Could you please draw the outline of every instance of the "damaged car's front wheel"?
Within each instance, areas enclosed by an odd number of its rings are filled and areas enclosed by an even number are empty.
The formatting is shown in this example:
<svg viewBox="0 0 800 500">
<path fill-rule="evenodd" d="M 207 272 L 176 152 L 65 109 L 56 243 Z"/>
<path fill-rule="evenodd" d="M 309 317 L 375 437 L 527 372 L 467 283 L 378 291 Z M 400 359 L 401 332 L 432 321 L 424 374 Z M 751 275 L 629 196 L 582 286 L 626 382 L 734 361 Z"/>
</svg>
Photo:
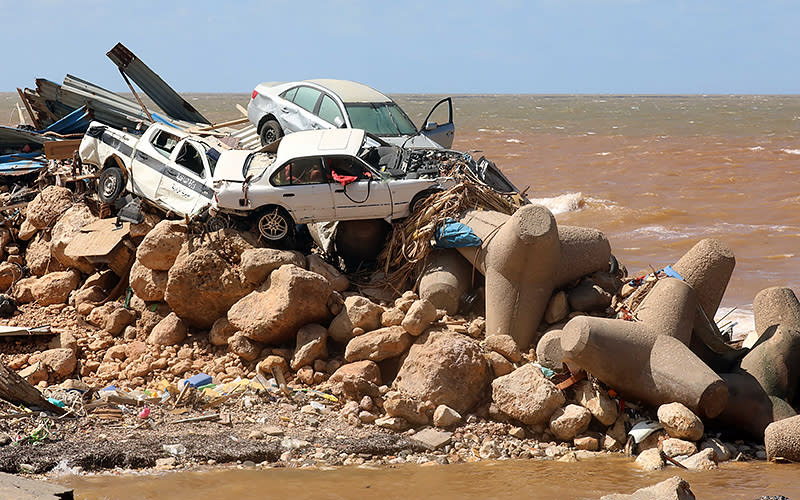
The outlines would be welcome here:
<svg viewBox="0 0 800 500">
<path fill-rule="evenodd" d="M 260 236 L 269 241 L 274 242 L 282 242 L 288 240 L 294 231 L 294 222 L 288 214 L 282 209 L 278 207 L 269 207 L 261 212 L 258 217 L 257 224 Z"/>
<path fill-rule="evenodd" d="M 97 186 L 98 196 L 101 201 L 105 203 L 113 203 L 119 196 L 122 192 L 125 184 L 123 171 L 118 167 L 110 167 L 105 169 L 104 169 L 100 175 Z"/>
</svg>

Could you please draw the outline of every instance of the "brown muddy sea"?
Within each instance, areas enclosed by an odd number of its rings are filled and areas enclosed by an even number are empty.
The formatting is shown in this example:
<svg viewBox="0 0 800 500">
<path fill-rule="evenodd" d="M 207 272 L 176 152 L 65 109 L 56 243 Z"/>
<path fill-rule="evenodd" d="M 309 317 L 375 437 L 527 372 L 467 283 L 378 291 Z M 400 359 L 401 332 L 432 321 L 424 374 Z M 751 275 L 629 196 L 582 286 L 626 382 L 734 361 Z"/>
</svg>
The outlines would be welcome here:
<svg viewBox="0 0 800 500">
<path fill-rule="evenodd" d="M 726 319 L 735 322 L 734 334 L 743 335 L 753 329 L 752 304 L 755 293 L 768 286 L 787 286 L 800 293 L 800 96 L 621 96 L 455 95 L 456 148 L 492 159 L 520 188 L 529 187 L 527 196 L 551 209 L 560 224 L 596 227 L 606 233 L 616 256 L 632 275 L 671 264 L 701 238 L 719 238 L 735 252 L 737 264 L 721 306 L 721 314 L 736 308 Z M 351 468 L 332 470 L 225 470 L 142 476 L 61 478 L 76 488 L 79 498 L 240 498 L 443 498 L 596 498 L 609 492 L 629 492 L 677 473 L 675 469 L 654 473 L 637 472 L 627 460 L 615 459 L 566 464 L 550 462 L 517 461 L 425 467 L 415 466 L 370 470 Z M 752 463 L 723 465 L 719 471 L 682 473 L 700 499 L 752 499 L 768 494 L 800 499 L 800 466 Z M 238 117 L 234 104 L 247 105 L 247 94 L 191 94 L 191 102 L 214 122 Z M 403 95 L 395 97 L 419 125 L 439 96 Z M 0 94 L 0 123 L 16 123 L 11 110 L 17 95 L 5 93 Z"/>
</svg>

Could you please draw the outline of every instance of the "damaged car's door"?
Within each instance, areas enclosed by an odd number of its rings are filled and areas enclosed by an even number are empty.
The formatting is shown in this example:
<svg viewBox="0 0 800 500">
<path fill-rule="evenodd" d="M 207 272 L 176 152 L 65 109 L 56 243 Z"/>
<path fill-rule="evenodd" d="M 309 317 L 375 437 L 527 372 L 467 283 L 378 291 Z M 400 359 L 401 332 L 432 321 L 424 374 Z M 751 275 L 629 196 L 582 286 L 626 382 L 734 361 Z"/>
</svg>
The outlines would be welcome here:
<svg viewBox="0 0 800 500">
<path fill-rule="evenodd" d="M 384 218 L 388 219 L 392 217 L 392 199 L 389 187 L 378 175 L 353 157 L 334 157 L 325 157 L 326 166 L 331 173 L 333 179 L 332 190 L 336 220 L 346 220 Z"/>
<path fill-rule="evenodd" d="M 434 141 L 438 144 L 447 149 L 452 147 L 454 136 L 453 109 L 451 96 L 441 100 L 435 105 L 431 109 L 420 128 L 421 134 L 426 136 Z M 447 115 L 445 123 L 438 123 L 435 121 L 431 121 L 431 117 L 436 116 L 442 116 L 443 108 L 435 115 L 439 107 L 446 103 L 446 107 Z"/>
<path fill-rule="evenodd" d="M 155 200 L 165 208 L 182 215 L 193 215 L 201 211 L 210 204 L 214 191 L 209 187 L 211 175 L 205 151 L 201 145 L 185 139 L 174 148 L 170 160 L 164 171 L 156 193 Z"/>
<path fill-rule="evenodd" d="M 292 132 L 325 128 L 330 127 L 327 125 L 323 125 L 321 119 L 314 114 L 322 94 L 321 90 L 306 86 L 299 86 L 288 90 L 280 96 L 285 100 L 276 103 L 281 113 L 279 116 L 285 123 L 282 124 L 285 133 Z"/>
<path fill-rule="evenodd" d="M 278 168 L 270 178 L 272 202 L 267 205 L 278 205 L 287 208 L 295 222 L 301 224 L 314 221 L 334 219 L 335 212 L 331 196 L 330 178 L 323 166 L 321 157 L 307 157 L 293 160 Z M 251 196 L 266 201 L 261 195 L 262 191 L 258 185 L 254 185 L 251 189 Z"/>
</svg>

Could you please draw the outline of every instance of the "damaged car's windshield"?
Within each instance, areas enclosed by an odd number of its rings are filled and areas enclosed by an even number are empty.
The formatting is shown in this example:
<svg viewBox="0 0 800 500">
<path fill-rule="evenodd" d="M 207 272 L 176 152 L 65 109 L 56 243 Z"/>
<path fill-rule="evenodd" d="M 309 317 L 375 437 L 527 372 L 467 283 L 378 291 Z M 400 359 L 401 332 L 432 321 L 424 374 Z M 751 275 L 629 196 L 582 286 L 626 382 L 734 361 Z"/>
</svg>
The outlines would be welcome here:
<svg viewBox="0 0 800 500">
<path fill-rule="evenodd" d="M 379 136 L 416 135 L 417 129 L 397 104 L 390 102 L 388 103 L 345 103 L 345 107 L 350 118 L 353 128 L 362 129 Z"/>
<path fill-rule="evenodd" d="M 244 178 L 249 178 L 256 180 L 260 178 L 268 167 L 275 161 L 276 155 L 272 153 L 252 153 L 247 159 L 244 165 L 242 174 Z"/>
</svg>

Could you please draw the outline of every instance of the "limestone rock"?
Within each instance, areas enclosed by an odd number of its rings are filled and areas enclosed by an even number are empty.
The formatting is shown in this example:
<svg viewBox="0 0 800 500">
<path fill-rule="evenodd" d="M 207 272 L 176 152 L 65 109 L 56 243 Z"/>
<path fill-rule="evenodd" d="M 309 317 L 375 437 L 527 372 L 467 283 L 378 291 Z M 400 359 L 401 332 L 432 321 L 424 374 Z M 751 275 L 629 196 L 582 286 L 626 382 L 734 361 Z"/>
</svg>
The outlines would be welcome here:
<svg viewBox="0 0 800 500">
<path fill-rule="evenodd" d="M 94 216 L 86 205 L 81 202 L 70 207 L 57 221 L 51 230 L 50 251 L 54 258 L 67 268 L 72 268 L 77 269 L 86 274 L 90 274 L 94 272 L 95 266 L 89 262 L 86 258 L 72 255 L 69 255 L 66 251 L 67 246 L 80 232 L 81 228 L 99 219 Z"/>
<path fill-rule="evenodd" d="M 602 389 L 588 380 L 584 380 L 573 385 L 573 389 L 575 396 L 575 400 L 582 406 L 588 409 L 595 418 L 601 423 L 606 426 L 611 426 L 616 420 L 619 414 L 619 409 L 615 401 L 610 398 L 607 392 Z"/>
<path fill-rule="evenodd" d="M 71 350 L 76 353 L 78 348 L 77 340 L 73 334 L 68 331 L 61 331 L 58 335 L 54 336 L 52 340 L 47 344 L 50 349 L 66 348 Z"/>
<path fill-rule="evenodd" d="M 22 270 L 20 266 L 8 262 L 0 263 L 0 291 L 7 291 L 18 280 L 22 277 Z"/>
<path fill-rule="evenodd" d="M 664 469 L 665 463 L 661 456 L 660 451 L 656 448 L 650 448 L 640 453 L 635 460 L 635 464 L 646 471 L 654 471 Z"/>
<path fill-rule="evenodd" d="M 32 292 L 32 286 L 39 279 L 35 277 L 29 277 L 27 278 L 23 278 L 17 281 L 13 289 L 13 297 L 19 305 L 32 302 L 35 300 Z"/>
<path fill-rule="evenodd" d="M 444 404 L 462 413 L 474 406 L 482 397 L 491 379 L 488 364 L 477 342 L 462 334 L 434 331 L 420 337 L 410 348 L 407 356 L 403 362 L 393 384 L 395 389 L 419 400 L 430 401 L 436 406 Z"/>
<path fill-rule="evenodd" d="M 291 369 L 296 370 L 304 366 L 311 365 L 315 360 L 326 359 L 328 355 L 326 342 L 327 338 L 327 329 L 321 325 L 312 323 L 304 326 L 299 329 L 297 334 L 295 351 L 291 363 Z"/>
<path fill-rule="evenodd" d="M 488 351 L 485 355 L 491 366 L 495 378 L 506 375 L 514 371 L 514 365 L 499 353 L 492 351 Z"/>
<path fill-rule="evenodd" d="M 572 404 L 566 406 L 558 409 L 551 415 L 549 425 L 550 432 L 557 438 L 563 441 L 567 441 L 571 440 L 576 436 L 586 431 L 593 415 L 583 406 Z"/>
<path fill-rule="evenodd" d="M 495 379 L 492 383 L 492 399 L 503 413 L 528 425 L 538 425 L 548 422 L 552 414 L 566 402 L 564 394 L 550 381 L 543 375 L 540 369 L 532 364 L 526 364 L 508 375 Z"/>
<path fill-rule="evenodd" d="M 153 301 L 158 302 L 163 301 L 168 279 L 168 271 L 156 271 L 146 267 L 137 260 L 134 263 L 130 271 L 129 283 L 135 294 L 143 300 L 149 302 Z"/>
<path fill-rule="evenodd" d="M 179 316 L 172 312 L 159 322 L 152 330 L 147 340 L 148 344 L 165 345 L 174 345 L 181 342 L 186 338 L 187 330 L 185 323 Z"/>
<path fill-rule="evenodd" d="M 405 312 L 395 307 L 384 310 L 381 316 L 381 325 L 386 327 L 390 326 L 394 326 L 401 325 L 403 320 L 405 317 Z"/>
<path fill-rule="evenodd" d="M 488 335 L 486 338 L 486 347 L 491 350 L 500 354 L 513 363 L 519 363 L 522 359 L 522 354 L 514 339 L 508 335 Z"/>
<path fill-rule="evenodd" d="M 710 448 L 701 451 L 679 462 L 688 469 L 695 470 L 710 470 L 718 468 L 716 454 L 714 450 Z"/>
<path fill-rule="evenodd" d="M 709 438 L 704 440 L 700 445 L 700 449 L 710 448 L 714 450 L 717 456 L 717 460 L 721 462 L 730 460 L 732 457 L 732 453 L 731 448 L 720 440 L 716 438 Z"/>
<path fill-rule="evenodd" d="M 267 378 L 272 377 L 272 369 L 275 368 L 280 369 L 283 374 L 288 374 L 289 368 L 285 358 L 275 355 L 269 355 L 257 365 L 257 371 L 265 375 Z"/>
<path fill-rule="evenodd" d="M 576 436 L 573 440 L 573 444 L 577 450 L 591 451 L 598 451 L 600 447 L 600 441 L 597 436 L 589 435 L 582 436 Z"/>
<path fill-rule="evenodd" d="M 230 324 L 227 318 L 223 316 L 214 322 L 209 333 L 209 342 L 213 345 L 219 346 L 228 345 L 228 339 L 236 332 L 236 328 Z"/>
<path fill-rule="evenodd" d="M 696 441 L 702 438 L 704 431 L 704 427 L 703 423 L 694 413 L 681 403 L 670 403 L 659 407 L 657 413 L 659 421 L 662 425 L 670 437 L 689 440 L 690 441 Z"/>
<path fill-rule="evenodd" d="M 226 314 L 230 323 L 252 340 L 267 343 L 282 343 L 294 337 L 300 327 L 307 324 L 324 322 L 330 317 L 327 303 L 332 291 L 328 282 L 319 275 L 290 264 L 282 266 L 271 273 L 270 279 L 257 290 L 245 296 L 233 304 Z"/>
<path fill-rule="evenodd" d="M 667 438 L 662 443 L 662 450 L 666 456 L 673 458 L 677 456 L 689 456 L 697 453 L 697 446 L 693 442 L 675 438 Z"/>
<path fill-rule="evenodd" d="M 429 419 L 426 413 L 426 407 L 416 400 L 398 392 L 394 392 L 390 397 L 389 394 L 384 402 L 384 409 L 387 415 L 394 417 L 401 417 L 414 426 L 420 426 L 429 424 Z"/>
<path fill-rule="evenodd" d="M 436 308 L 432 303 L 425 299 L 421 299 L 412 303 L 407 312 L 401 324 L 406 331 L 412 335 L 417 336 L 421 335 L 424 331 L 436 318 Z"/>
<path fill-rule="evenodd" d="M 147 234 L 137 248 L 136 260 L 146 267 L 155 270 L 166 271 L 170 269 L 175 261 L 188 237 L 186 224 L 181 221 L 162 220 Z"/>
<path fill-rule="evenodd" d="M 26 368 L 18 372 L 19 376 L 24 379 L 32 385 L 35 385 L 48 379 L 48 373 L 46 368 L 42 362 L 39 361 L 32 364 Z"/>
<path fill-rule="evenodd" d="M 38 229 L 33 226 L 26 217 L 21 224 L 19 228 L 17 236 L 20 240 L 24 241 L 28 241 L 36 235 Z"/>
<path fill-rule="evenodd" d="M 247 337 L 240 333 L 236 333 L 228 339 L 229 350 L 243 359 L 247 361 L 252 361 L 256 359 L 261 351 L 261 346 Z"/>
<path fill-rule="evenodd" d="M 50 235 L 46 232 L 39 232 L 30 242 L 27 248 L 25 256 L 26 264 L 34 276 L 42 276 L 50 272 L 65 271 L 66 267 L 54 258 L 50 251 Z"/>
<path fill-rule="evenodd" d="M 349 362 L 365 360 L 378 361 L 398 356 L 404 352 L 412 342 L 412 337 L 401 327 L 396 326 L 392 327 L 386 327 L 352 338 L 348 343 L 345 350 L 345 359 Z"/>
<path fill-rule="evenodd" d="M 375 420 L 375 425 L 379 427 L 385 428 L 397 432 L 402 432 L 408 430 L 409 424 L 405 419 L 398 417 L 385 416 L 387 417 L 382 417 Z"/>
<path fill-rule="evenodd" d="M 69 348 L 57 348 L 47 350 L 42 352 L 39 359 L 47 369 L 60 379 L 71 374 L 75 369 L 77 361 L 75 351 Z"/>
<path fill-rule="evenodd" d="M 374 361 L 364 360 L 345 364 L 338 368 L 329 378 L 329 382 L 333 384 L 340 383 L 345 378 L 359 378 L 370 382 L 378 386 L 382 384 L 380 368 Z"/>
<path fill-rule="evenodd" d="M 445 428 L 455 426 L 461 423 L 462 417 L 460 413 L 446 405 L 439 405 L 435 410 L 433 416 L 433 423 L 436 427 Z"/>
<path fill-rule="evenodd" d="M 203 241 L 197 238 L 185 243 L 169 271 L 165 299 L 173 311 L 190 325 L 200 328 L 210 328 L 217 319 L 225 315 L 234 304 L 253 290 L 252 285 L 246 281 L 233 261 L 246 249 L 252 247 L 234 230 L 224 230 L 213 234 Z M 151 260 L 140 259 L 141 263 L 152 269 Z M 148 237 L 159 229 L 160 222 Z M 162 241 L 173 243 L 171 239 L 167 238 Z M 160 263 L 155 267 L 163 267 L 164 263 Z M 170 234 L 183 234 L 179 232 Z"/>
<path fill-rule="evenodd" d="M 428 428 L 414 434 L 410 439 L 412 441 L 420 445 L 429 450 L 435 450 L 447 445 L 451 442 L 452 434 L 453 433 L 436 430 L 431 428 Z"/>
<path fill-rule="evenodd" d="M 366 332 L 374 330 L 380 327 L 383 308 L 379 305 L 362 296 L 348 296 L 344 302 L 344 308 L 333 320 L 328 328 L 328 332 L 332 339 L 340 343 L 347 343 L 353 336 L 353 328 L 361 328 Z"/>
<path fill-rule="evenodd" d="M 127 309 L 119 302 L 109 302 L 93 309 L 91 313 L 87 316 L 87 322 L 104 330 L 113 335 L 118 335 L 129 325 L 135 321 L 137 315 L 134 311 Z"/>
<path fill-rule="evenodd" d="M 48 274 L 40 278 L 31 285 L 31 293 L 38 304 L 44 306 L 54 304 L 65 303 L 69 297 L 70 293 L 78 287 L 80 280 L 80 274 L 74 270 L 56 272 Z"/>
<path fill-rule="evenodd" d="M 265 281 L 272 271 L 285 264 L 292 264 L 302 268 L 306 268 L 306 259 L 301 253 L 294 251 L 281 250 L 269 248 L 252 248 L 244 251 L 241 255 L 241 265 L 242 271 L 246 279 L 255 286 L 259 286 Z"/>
<path fill-rule="evenodd" d="M 315 254 L 311 254 L 307 258 L 308 269 L 311 271 L 321 275 L 331 284 L 332 289 L 338 292 L 342 292 L 348 289 L 350 285 L 348 278 L 340 272 L 333 266 L 324 261 L 322 258 Z"/>
<path fill-rule="evenodd" d="M 766 428 L 765 433 L 765 441 L 767 460 L 773 460 L 777 458 L 781 458 L 795 462 L 800 462 L 800 415 L 770 423 Z"/>
<path fill-rule="evenodd" d="M 61 215 L 63 213 L 73 205 L 73 192 L 66 188 L 55 186 L 49 186 L 44 189 L 27 205 L 26 212 L 26 219 L 30 225 L 38 229 L 43 229 L 52 226 Z"/>
<path fill-rule="evenodd" d="M 70 301 L 79 313 L 82 314 L 82 309 L 89 311 L 93 310 L 96 304 L 102 301 L 106 298 L 106 293 L 102 288 L 96 285 L 89 286 L 83 285 L 85 286 L 78 290 L 71 296 Z M 88 307 L 83 308 L 84 305 Z"/>
<path fill-rule="evenodd" d="M 629 495 L 625 494 L 615 494 L 603 496 L 600 500 L 695 500 L 695 496 L 691 490 L 689 484 L 681 478 L 677 476 L 673 477 L 652 486 L 640 489 Z"/>
</svg>

